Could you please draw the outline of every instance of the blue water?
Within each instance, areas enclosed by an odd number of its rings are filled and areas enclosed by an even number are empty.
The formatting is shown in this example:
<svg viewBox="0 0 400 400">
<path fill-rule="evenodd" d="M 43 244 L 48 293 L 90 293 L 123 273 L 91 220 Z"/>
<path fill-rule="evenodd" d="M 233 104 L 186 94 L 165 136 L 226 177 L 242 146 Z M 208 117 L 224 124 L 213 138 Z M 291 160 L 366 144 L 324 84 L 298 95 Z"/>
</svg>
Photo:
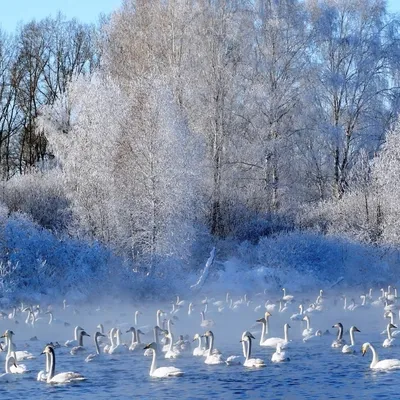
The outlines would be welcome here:
<svg viewBox="0 0 400 400">
<path fill-rule="evenodd" d="M 290 315 L 296 311 L 296 307 L 284 314 L 275 313 L 270 319 L 271 336 L 283 336 L 282 325 L 286 322 L 290 323 L 291 347 L 286 351 L 291 361 L 275 364 L 270 362 L 273 349 L 259 347 L 260 328 L 254 321 L 263 316 L 263 312 L 254 313 L 254 305 L 241 307 L 238 311 L 210 312 L 207 317 L 214 320 L 215 345 L 225 356 L 241 354 L 240 334 L 249 328 L 257 338 L 253 346 L 252 355 L 265 360 L 268 366 L 260 369 L 249 369 L 242 366 L 206 365 L 203 357 L 184 356 L 175 360 L 159 359 L 158 366 L 176 365 L 186 373 L 183 377 L 158 379 L 149 377 L 151 358 L 142 356 L 142 352 L 123 355 L 103 355 L 102 362 L 85 363 L 84 358 L 93 351 L 92 337 L 86 342 L 88 353 L 72 356 L 66 347 L 56 349 L 56 372 L 71 371 L 80 372 L 88 379 L 84 382 L 56 386 L 36 381 L 37 371 L 44 369 L 45 357 L 40 355 L 47 341 L 54 340 L 64 341 L 73 337 L 73 326 L 80 323 L 92 336 L 99 322 L 105 322 L 106 330 L 120 323 L 125 332 L 133 320 L 134 306 L 120 305 L 104 311 L 93 312 L 90 308 L 81 309 L 79 315 L 60 311 L 59 316 L 71 323 L 70 327 L 47 325 L 47 316 L 33 328 L 24 324 L 24 315 L 19 318 L 20 324 L 5 320 L 0 321 L 0 329 L 12 329 L 15 333 L 15 342 L 19 350 L 26 349 L 37 355 L 37 359 L 23 361 L 33 372 L 22 375 L 17 382 L 0 384 L 0 399 L 109 399 L 113 398 L 190 399 L 255 399 L 260 398 L 283 399 L 353 399 L 397 396 L 400 371 L 374 372 L 368 368 L 373 355 L 369 352 L 362 358 L 360 351 L 354 355 L 343 355 L 340 349 L 330 348 L 337 330 L 331 326 L 340 320 L 347 330 L 354 323 L 361 331 L 356 337 L 357 349 L 361 348 L 362 343 L 368 341 L 375 345 L 380 358 L 400 358 L 400 347 L 382 348 L 384 337 L 380 333 L 389 321 L 383 317 L 383 307 L 344 313 L 340 306 L 328 306 L 320 315 L 311 315 L 311 325 L 316 329 L 329 329 L 331 334 L 303 343 L 301 333 L 304 327 L 301 322 L 289 320 Z M 175 334 L 188 333 L 192 338 L 195 332 L 205 332 L 200 327 L 200 316 L 197 312 L 189 319 L 184 308 L 174 326 Z M 154 323 L 156 306 L 143 307 L 144 316 L 138 325 Z M 130 342 L 130 334 L 123 333 L 124 342 Z M 150 332 L 143 341 L 153 341 Z M 35 335 L 40 339 L 36 342 L 28 340 Z M 5 355 L 0 355 L 2 361 Z"/>
</svg>

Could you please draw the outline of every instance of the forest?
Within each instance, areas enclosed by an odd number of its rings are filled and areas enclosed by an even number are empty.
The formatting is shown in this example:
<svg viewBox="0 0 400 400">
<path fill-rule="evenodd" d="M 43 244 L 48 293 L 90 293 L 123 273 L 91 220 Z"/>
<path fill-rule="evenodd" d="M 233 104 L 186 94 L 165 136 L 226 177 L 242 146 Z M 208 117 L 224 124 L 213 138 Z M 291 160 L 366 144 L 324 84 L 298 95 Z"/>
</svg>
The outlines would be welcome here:
<svg viewBox="0 0 400 400">
<path fill-rule="evenodd" d="M 182 291 L 196 281 L 214 245 L 217 251 L 214 275 L 230 282 L 240 269 L 250 284 L 261 278 L 261 286 L 277 287 L 295 280 L 310 285 L 344 278 L 347 284 L 376 284 L 397 278 L 400 270 L 400 127 L 397 123 L 400 107 L 400 16 L 388 13 L 384 0 L 124 0 L 118 10 L 92 25 L 58 16 L 22 25 L 11 35 L 0 31 L 0 289 L 3 302 L 29 295 L 88 298 L 102 286 L 111 294 L 124 292 L 142 296 Z"/>
</svg>

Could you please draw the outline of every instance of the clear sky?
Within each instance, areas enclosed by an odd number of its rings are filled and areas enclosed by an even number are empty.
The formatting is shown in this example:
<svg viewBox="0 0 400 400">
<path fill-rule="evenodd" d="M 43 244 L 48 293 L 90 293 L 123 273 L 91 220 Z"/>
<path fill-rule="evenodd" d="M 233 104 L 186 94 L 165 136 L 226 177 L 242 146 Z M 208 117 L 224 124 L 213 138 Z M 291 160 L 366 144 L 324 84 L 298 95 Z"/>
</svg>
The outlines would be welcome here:
<svg viewBox="0 0 400 400">
<path fill-rule="evenodd" d="M 96 22 L 100 13 L 109 13 L 118 8 L 122 4 L 122 0 L 0 0 L 0 27 L 5 31 L 9 33 L 14 33 L 19 22 L 25 23 L 35 19 L 40 20 L 48 16 L 55 16 L 59 10 L 68 18 L 76 17 L 81 22 Z"/>
<path fill-rule="evenodd" d="M 54 17 L 59 10 L 69 18 L 75 17 L 82 22 L 96 22 L 100 13 L 109 13 L 121 6 L 122 0 L 0 0 L 0 27 L 8 33 L 14 33 L 19 22 L 27 23 L 33 19 L 40 20 L 50 15 Z M 400 0 L 387 0 L 389 12 L 400 12 Z"/>
</svg>

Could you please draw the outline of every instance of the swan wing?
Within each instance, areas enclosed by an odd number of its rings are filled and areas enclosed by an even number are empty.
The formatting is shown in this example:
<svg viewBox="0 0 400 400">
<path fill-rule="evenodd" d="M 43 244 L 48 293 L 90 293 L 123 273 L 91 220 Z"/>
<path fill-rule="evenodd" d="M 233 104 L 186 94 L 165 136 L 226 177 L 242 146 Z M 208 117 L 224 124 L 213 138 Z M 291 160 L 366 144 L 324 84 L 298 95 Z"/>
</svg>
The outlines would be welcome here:
<svg viewBox="0 0 400 400">
<path fill-rule="evenodd" d="M 376 369 L 387 370 L 392 369 L 396 369 L 400 368 L 400 360 L 396 359 L 384 359 L 386 360 L 382 360 L 377 363 L 372 367 L 370 368 Z"/>
<path fill-rule="evenodd" d="M 19 364 L 17 365 L 11 365 L 10 368 L 11 373 L 16 374 L 20 374 L 29 372 L 29 371 L 25 364 Z"/>
<path fill-rule="evenodd" d="M 78 373 L 72 372 L 64 372 L 56 375 L 50 380 L 50 383 L 56 383 L 54 384 L 64 383 L 68 383 L 76 381 L 81 381 L 86 379 L 85 377 Z"/>
<path fill-rule="evenodd" d="M 181 376 L 185 373 L 183 371 L 175 367 L 171 367 L 161 367 L 154 370 L 151 376 L 161 378 L 166 377 Z"/>
</svg>

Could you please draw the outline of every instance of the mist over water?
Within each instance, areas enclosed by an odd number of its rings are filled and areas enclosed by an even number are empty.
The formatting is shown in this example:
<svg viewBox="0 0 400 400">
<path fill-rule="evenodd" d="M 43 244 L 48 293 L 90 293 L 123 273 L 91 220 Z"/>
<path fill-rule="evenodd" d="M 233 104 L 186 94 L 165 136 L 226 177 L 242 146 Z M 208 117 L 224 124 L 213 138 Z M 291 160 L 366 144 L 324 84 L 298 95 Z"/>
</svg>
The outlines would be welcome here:
<svg viewBox="0 0 400 400">
<path fill-rule="evenodd" d="M 208 297 L 208 310 L 205 318 L 214 320 L 215 347 L 220 350 L 225 359 L 231 355 L 242 356 L 241 338 L 243 331 L 250 330 L 255 337 L 252 348 L 252 357 L 262 358 L 267 364 L 265 368 L 252 369 L 242 366 L 206 365 L 203 357 L 195 357 L 189 352 L 176 359 L 165 359 L 163 353 L 158 360 L 158 366 L 176 366 L 184 371 L 184 377 L 158 379 L 148 376 L 152 357 L 143 357 L 143 351 L 124 354 L 103 354 L 100 362 L 85 363 L 84 359 L 90 353 L 94 353 L 93 337 L 99 323 L 104 325 L 106 333 L 113 327 L 119 327 L 123 333 L 122 340 L 129 345 L 131 341 L 131 333 L 125 333 L 134 323 L 135 310 L 141 310 L 137 326 L 147 334 L 141 337 L 144 346 L 154 340 L 152 330 L 156 323 L 156 312 L 159 308 L 167 313 L 161 319 L 174 318 L 172 329 L 176 341 L 180 334 L 189 336 L 191 341 L 195 333 L 203 334 L 207 330 L 200 326 L 204 297 L 185 299 L 185 303 L 173 318 L 170 313 L 173 301 L 160 303 L 134 304 L 112 300 L 94 305 L 69 306 L 65 311 L 61 305 L 53 305 L 55 321 L 49 326 L 49 315 L 42 313 L 34 327 L 25 324 L 26 312 L 17 314 L 18 325 L 14 320 L 0 319 L 0 330 L 12 329 L 17 350 L 27 350 L 37 355 L 37 359 L 23 361 L 32 372 L 22 375 L 15 383 L 1 383 L 0 388 L 0 397 L 20 399 L 32 398 L 73 399 L 143 398 L 162 399 L 246 398 L 251 399 L 264 397 L 292 399 L 351 398 L 372 398 L 380 396 L 383 392 L 388 396 L 397 394 L 400 371 L 374 372 L 369 367 L 373 355 L 368 351 L 363 358 L 360 351 L 364 341 L 374 344 L 380 359 L 400 358 L 400 347 L 383 348 L 382 344 L 386 336 L 381 334 L 391 320 L 384 318 L 384 305 L 359 307 L 353 311 L 343 309 L 342 292 L 326 292 L 321 311 L 309 313 L 313 330 L 321 329 L 325 334 L 303 343 L 302 331 L 306 327 L 304 322 L 291 320 L 290 316 L 299 311 L 298 306 L 300 302 L 306 307 L 316 299 L 318 293 L 294 293 L 295 299 L 286 312 L 278 312 L 278 305 L 269 319 L 270 331 L 268 337 L 283 337 L 283 324 L 290 323 L 289 338 L 291 342 L 286 352 L 291 361 L 276 364 L 271 362 L 271 355 L 276 350 L 259 346 L 262 325 L 255 321 L 265 315 L 265 300 L 277 301 L 283 294 L 253 296 L 249 295 L 250 303 L 241 302 L 231 309 L 225 302 L 225 292 Z M 75 325 L 81 325 L 92 337 L 84 337 L 85 353 L 73 356 L 69 353 L 71 349 L 66 347 L 56 348 L 56 373 L 66 371 L 80 372 L 88 379 L 84 382 L 62 385 L 52 385 L 36 381 L 37 372 L 44 369 L 45 359 L 41 353 L 47 343 L 57 341 L 62 344 L 73 337 Z M 349 328 L 354 324 L 361 332 L 355 334 L 357 354 L 342 354 L 341 349 L 331 348 L 331 343 L 336 337 L 337 329 L 331 326 L 341 321 L 345 332 L 344 337 L 349 344 Z M 345 290 L 349 305 L 352 298 L 361 305 L 360 292 Z M 220 313 L 214 304 L 217 300 L 224 301 L 224 308 Z M 195 305 L 192 315 L 188 316 L 188 305 L 191 300 Z M 374 290 L 373 301 L 379 296 L 378 290 Z M 4 366 L 5 352 L 0 354 L 1 361 Z M 197 345 L 197 341 L 192 343 L 192 351 Z M 37 341 L 29 340 L 36 335 Z M 233 303 L 240 298 L 235 296 Z"/>
</svg>

